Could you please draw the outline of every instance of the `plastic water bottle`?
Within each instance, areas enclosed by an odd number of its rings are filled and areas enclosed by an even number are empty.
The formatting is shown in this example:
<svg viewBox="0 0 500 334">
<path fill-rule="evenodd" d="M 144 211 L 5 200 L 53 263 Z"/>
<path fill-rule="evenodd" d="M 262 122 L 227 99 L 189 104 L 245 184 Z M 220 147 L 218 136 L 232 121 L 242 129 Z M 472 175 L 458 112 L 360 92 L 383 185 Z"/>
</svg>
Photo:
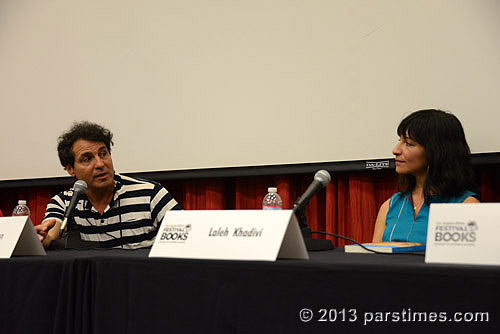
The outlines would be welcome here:
<svg viewBox="0 0 500 334">
<path fill-rule="evenodd" d="M 268 188 L 268 192 L 266 195 L 263 200 L 263 209 L 266 210 L 281 210 L 282 208 L 282 201 L 280 197 L 277 192 L 277 188 L 275 187 L 270 187 Z"/>
<path fill-rule="evenodd" d="M 28 216 L 30 215 L 30 211 L 26 203 L 27 203 L 26 200 L 19 200 L 12 213 L 12 216 Z"/>
</svg>

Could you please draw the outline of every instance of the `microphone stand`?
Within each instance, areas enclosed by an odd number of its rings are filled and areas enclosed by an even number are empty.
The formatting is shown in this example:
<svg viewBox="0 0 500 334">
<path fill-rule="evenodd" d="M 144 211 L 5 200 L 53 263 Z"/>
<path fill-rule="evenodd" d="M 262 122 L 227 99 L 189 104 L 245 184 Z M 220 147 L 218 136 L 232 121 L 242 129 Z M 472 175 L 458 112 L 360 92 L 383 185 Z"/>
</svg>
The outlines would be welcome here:
<svg viewBox="0 0 500 334">
<path fill-rule="evenodd" d="M 299 225 L 306 247 L 308 251 L 321 251 L 333 249 L 333 244 L 331 240 L 327 239 L 313 239 L 312 236 L 311 230 L 307 223 L 307 218 L 305 212 L 305 208 L 301 210 L 294 211 L 298 219 Z"/>
</svg>

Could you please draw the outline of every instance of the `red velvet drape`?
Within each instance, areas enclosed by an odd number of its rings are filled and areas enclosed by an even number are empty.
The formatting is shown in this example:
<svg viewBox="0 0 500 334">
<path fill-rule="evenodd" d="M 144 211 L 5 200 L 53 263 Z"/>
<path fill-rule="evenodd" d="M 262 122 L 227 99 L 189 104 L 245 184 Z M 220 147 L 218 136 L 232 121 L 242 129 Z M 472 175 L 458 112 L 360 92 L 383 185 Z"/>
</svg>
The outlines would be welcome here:
<svg viewBox="0 0 500 334">
<path fill-rule="evenodd" d="M 306 212 L 311 230 L 318 230 L 346 236 L 361 242 L 371 241 L 376 215 L 381 204 L 397 191 L 397 175 L 392 171 L 368 171 L 360 172 L 332 173 L 332 182 L 309 202 Z M 289 175 L 287 176 L 267 176 L 166 181 L 162 183 L 174 196 L 186 210 L 237 209 L 260 209 L 265 195 L 269 186 L 276 186 L 283 201 L 283 208 L 291 209 L 295 200 L 302 194 L 313 179 L 313 175 Z M 31 212 L 31 218 L 34 224 L 40 223 L 43 218 L 46 205 L 53 195 L 65 188 L 54 186 L 14 189 L 0 189 L 0 208 L 6 216 L 10 215 L 18 199 L 27 199 Z M 482 202 L 500 202 L 500 164 L 477 167 L 478 178 L 481 182 Z M 328 237 L 338 246 L 344 246 L 344 240 Z M 315 237 L 325 238 L 325 236 L 316 235 Z"/>
</svg>

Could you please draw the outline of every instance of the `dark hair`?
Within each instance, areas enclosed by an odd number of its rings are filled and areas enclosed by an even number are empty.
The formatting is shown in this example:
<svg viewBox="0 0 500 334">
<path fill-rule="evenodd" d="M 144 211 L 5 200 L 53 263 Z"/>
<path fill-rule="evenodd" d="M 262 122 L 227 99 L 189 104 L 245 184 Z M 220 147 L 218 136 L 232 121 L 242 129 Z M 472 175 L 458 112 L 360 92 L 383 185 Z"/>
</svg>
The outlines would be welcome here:
<svg viewBox="0 0 500 334">
<path fill-rule="evenodd" d="M 431 194 L 435 194 L 447 197 L 459 196 L 465 190 L 476 190 L 474 174 L 471 162 L 470 151 L 463 128 L 458 118 L 451 113 L 433 109 L 414 112 L 402 120 L 397 130 L 398 136 L 407 136 L 423 146 L 428 164 L 428 171 L 424 185 L 424 197 L 427 202 L 430 198 Z M 399 177 L 400 190 L 404 193 L 409 193 L 415 188 L 416 180 L 412 175 L 404 174 Z"/>
<path fill-rule="evenodd" d="M 58 139 L 58 144 L 57 148 L 60 161 L 63 167 L 70 165 L 74 168 L 74 154 L 72 150 L 73 144 L 79 139 L 97 142 L 103 142 L 110 153 L 111 151 L 111 145 L 113 145 L 112 139 L 113 135 L 109 130 L 97 124 L 85 121 L 77 123 L 74 123 L 70 129 L 62 134 Z"/>
</svg>

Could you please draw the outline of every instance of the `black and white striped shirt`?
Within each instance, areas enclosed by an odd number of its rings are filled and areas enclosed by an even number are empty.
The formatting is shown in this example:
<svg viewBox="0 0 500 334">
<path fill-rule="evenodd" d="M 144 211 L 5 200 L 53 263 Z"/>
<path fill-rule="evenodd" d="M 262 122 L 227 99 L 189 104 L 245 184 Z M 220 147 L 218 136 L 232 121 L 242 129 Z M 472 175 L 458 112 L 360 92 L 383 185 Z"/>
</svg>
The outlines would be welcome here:
<svg viewBox="0 0 500 334">
<path fill-rule="evenodd" d="M 160 224 L 167 210 L 182 209 L 171 194 L 159 183 L 115 174 L 115 183 L 114 196 L 102 215 L 95 209 L 84 194 L 75 207 L 73 218 L 82 240 L 89 241 L 98 241 L 102 248 L 122 247 L 132 249 L 152 246 Z M 44 219 L 55 218 L 58 222 L 62 223 L 65 211 L 70 202 L 73 192 L 73 188 L 60 193 L 52 198 L 47 206 Z"/>
</svg>

